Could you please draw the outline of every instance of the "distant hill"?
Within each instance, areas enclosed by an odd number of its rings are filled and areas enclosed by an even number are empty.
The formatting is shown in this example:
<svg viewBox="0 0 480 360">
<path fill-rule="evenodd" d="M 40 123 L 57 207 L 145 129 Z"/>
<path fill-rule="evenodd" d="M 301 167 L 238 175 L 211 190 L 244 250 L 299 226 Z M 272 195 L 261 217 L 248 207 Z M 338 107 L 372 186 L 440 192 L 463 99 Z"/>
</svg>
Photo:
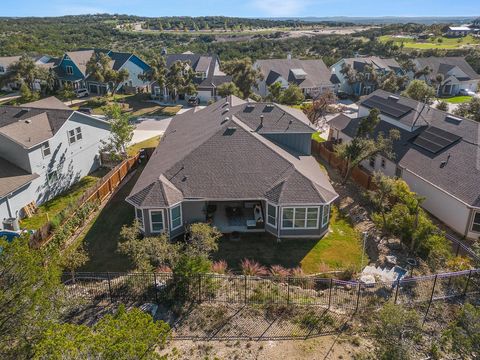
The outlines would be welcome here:
<svg viewBox="0 0 480 360">
<path fill-rule="evenodd" d="M 440 23 L 456 23 L 460 24 L 473 22 L 479 16 L 463 17 L 458 16 L 450 17 L 396 17 L 392 16 L 380 17 L 356 17 L 338 16 L 336 17 L 319 17 L 281 18 L 275 18 L 275 20 L 280 20 L 285 21 L 292 20 L 317 23 L 322 22 L 336 22 L 360 24 L 396 24 L 415 23 L 428 25 Z"/>
</svg>

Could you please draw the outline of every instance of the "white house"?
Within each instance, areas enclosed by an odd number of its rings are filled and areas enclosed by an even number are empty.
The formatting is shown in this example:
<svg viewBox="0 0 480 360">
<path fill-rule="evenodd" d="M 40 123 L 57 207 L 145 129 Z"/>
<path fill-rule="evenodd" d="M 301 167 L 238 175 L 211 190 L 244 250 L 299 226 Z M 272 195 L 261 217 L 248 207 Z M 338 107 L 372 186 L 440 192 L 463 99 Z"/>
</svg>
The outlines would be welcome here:
<svg viewBox="0 0 480 360">
<path fill-rule="evenodd" d="M 377 90 L 360 103 L 358 117 L 354 119 L 340 115 L 330 121 L 330 139 L 340 139 L 348 142 L 355 136 L 361 119 L 366 116 L 372 108 L 379 108 L 381 120 L 375 131 L 374 136 L 381 132 L 386 133 L 391 129 L 400 130 L 401 138 L 394 143 L 394 158 L 379 156 L 364 161 L 361 165 L 369 171 L 381 171 L 387 175 L 401 177 L 417 193 L 426 198 L 422 206 L 428 211 L 458 233 L 470 239 L 479 239 L 480 235 L 480 123 L 467 119 L 454 116 L 411 99 L 393 95 L 382 90 Z"/>
<path fill-rule="evenodd" d="M 473 91 L 477 91 L 480 77 L 463 57 L 429 57 L 425 58 L 416 58 L 413 61 L 417 70 L 424 70 L 427 66 L 430 71 L 429 75 L 424 75 L 419 78 L 436 87 L 439 96 L 450 96 L 457 95 L 460 90 L 464 89 Z M 437 78 L 438 78 L 442 81 L 438 82 Z M 414 74 L 410 74 L 411 78 Z"/>
<path fill-rule="evenodd" d="M 67 189 L 74 183 L 100 166 L 100 154 L 101 140 L 106 140 L 110 133 L 110 126 L 108 122 L 71 110 L 54 97 L 19 106 L 1 106 L 0 111 L 0 220 L 23 217 L 22 208 L 31 203 L 41 204 Z"/>
<path fill-rule="evenodd" d="M 268 87 L 277 82 L 281 83 L 283 89 L 287 89 L 290 84 L 295 84 L 301 88 L 305 96 L 309 96 L 313 98 L 328 90 L 335 92 L 337 88 L 338 79 L 332 76 L 327 66 L 320 59 L 316 60 L 308 60 L 292 59 L 289 57 L 286 59 L 279 59 L 257 60 L 254 64 L 254 68 L 260 71 L 264 79 L 260 81 L 254 91 L 261 96 L 264 97 L 269 94 Z"/>
</svg>

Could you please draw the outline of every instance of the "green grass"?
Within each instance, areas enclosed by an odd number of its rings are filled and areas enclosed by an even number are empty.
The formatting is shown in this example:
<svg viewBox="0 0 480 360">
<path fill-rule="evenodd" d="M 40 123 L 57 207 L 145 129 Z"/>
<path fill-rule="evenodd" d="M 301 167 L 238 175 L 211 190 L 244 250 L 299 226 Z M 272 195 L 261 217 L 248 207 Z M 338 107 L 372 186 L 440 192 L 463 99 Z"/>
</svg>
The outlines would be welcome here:
<svg viewBox="0 0 480 360">
<path fill-rule="evenodd" d="M 23 219 L 21 222 L 21 227 L 31 230 L 35 230 L 41 227 L 45 224 L 70 206 L 81 197 L 86 190 L 92 186 L 105 174 L 105 170 L 100 170 L 88 176 L 84 177 L 67 191 L 57 196 L 51 200 L 39 206 L 33 217 Z"/>
<path fill-rule="evenodd" d="M 84 271 L 125 271 L 132 270 L 133 266 L 130 260 L 125 256 L 116 252 L 120 236 L 120 232 L 123 225 L 128 225 L 132 224 L 134 217 L 134 208 L 124 200 L 130 193 L 140 174 L 143 167 L 140 166 L 130 180 L 122 186 L 95 218 L 83 231 L 80 235 L 78 241 L 84 243 L 89 256 L 89 261 L 79 270 Z"/>
<path fill-rule="evenodd" d="M 150 138 L 138 143 L 131 145 L 127 150 L 127 155 L 132 156 L 139 152 L 141 148 L 148 148 L 157 147 L 160 141 L 161 136 L 157 136 Z"/>
<path fill-rule="evenodd" d="M 404 48 L 411 49 L 456 49 L 461 48 L 465 46 L 478 46 L 480 43 L 480 41 L 470 35 L 465 37 L 458 38 L 436 37 L 424 40 L 419 40 L 408 38 L 395 38 L 389 35 L 385 35 L 378 38 L 379 41 L 384 42 L 392 40 L 395 44 L 400 46 L 403 42 Z M 441 39 L 441 42 L 438 42 L 438 39 Z"/>
<path fill-rule="evenodd" d="M 472 97 L 470 96 L 453 96 L 455 97 L 445 98 L 440 98 L 437 100 L 443 101 L 454 104 L 458 104 L 467 102 L 471 101 Z"/>
<path fill-rule="evenodd" d="M 327 141 L 321 137 L 320 136 L 320 132 L 316 131 L 318 132 L 313 133 L 312 135 L 312 139 L 318 142 L 322 142 Z"/>
<path fill-rule="evenodd" d="M 301 266 L 305 273 L 315 273 L 325 271 L 325 264 L 331 269 L 340 269 L 352 266 L 358 268 L 361 260 L 362 247 L 360 237 L 347 220 L 339 215 L 337 209 L 333 207 L 329 234 L 320 239 L 286 239 L 277 244 L 275 237 L 268 234 L 242 234 L 239 241 L 232 241 L 225 237 L 221 239 L 218 250 L 214 255 L 215 260 L 225 260 L 231 269 L 239 271 L 241 259 L 247 258 L 255 260 L 266 266 L 278 264 L 290 268 Z"/>
</svg>

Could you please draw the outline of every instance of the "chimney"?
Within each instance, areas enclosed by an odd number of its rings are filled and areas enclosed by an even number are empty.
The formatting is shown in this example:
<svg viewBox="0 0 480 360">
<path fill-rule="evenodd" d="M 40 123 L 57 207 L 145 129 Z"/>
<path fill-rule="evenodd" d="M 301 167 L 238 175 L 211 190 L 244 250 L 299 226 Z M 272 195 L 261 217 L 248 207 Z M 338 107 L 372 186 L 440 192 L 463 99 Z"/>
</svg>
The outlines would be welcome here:
<svg viewBox="0 0 480 360">
<path fill-rule="evenodd" d="M 264 115 L 262 113 L 260 116 L 260 126 L 263 126 Z"/>
</svg>

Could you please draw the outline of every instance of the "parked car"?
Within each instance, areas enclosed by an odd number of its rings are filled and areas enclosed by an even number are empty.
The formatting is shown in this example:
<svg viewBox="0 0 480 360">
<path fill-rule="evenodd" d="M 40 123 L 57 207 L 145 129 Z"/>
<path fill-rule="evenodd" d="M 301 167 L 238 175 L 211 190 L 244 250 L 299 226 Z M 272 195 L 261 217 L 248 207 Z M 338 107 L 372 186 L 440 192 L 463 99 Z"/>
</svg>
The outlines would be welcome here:
<svg viewBox="0 0 480 360">
<path fill-rule="evenodd" d="M 191 96 L 188 100 L 188 104 L 191 106 L 198 106 L 200 101 L 199 102 L 199 98 L 196 96 Z"/>
<path fill-rule="evenodd" d="M 81 98 L 89 96 L 89 93 L 87 89 L 83 88 L 84 89 L 79 89 L 75 90 L 75 93 L 77 98 Z"/>
<path fill-rule="evenodd" d="M 339 90 L 337 93 L 337 98 L 341 100 L 345 100 L 349 98 L 349 96 L 346 92 Z"/>
<path fill-rule="evenodd" d="M 466 89 L 461 89 L 459 92 L 460 95 L 467 96 L 474 96 L 477 94 L 474 91 Z"/>
</svg>

